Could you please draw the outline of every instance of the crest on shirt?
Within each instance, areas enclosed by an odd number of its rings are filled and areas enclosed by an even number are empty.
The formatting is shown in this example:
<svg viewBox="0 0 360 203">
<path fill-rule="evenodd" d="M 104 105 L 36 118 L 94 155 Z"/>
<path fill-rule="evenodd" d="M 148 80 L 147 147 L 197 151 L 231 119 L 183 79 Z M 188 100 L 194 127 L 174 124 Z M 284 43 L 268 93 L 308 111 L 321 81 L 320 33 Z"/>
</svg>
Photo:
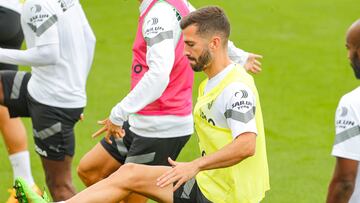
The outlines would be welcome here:
<svg viewBox="0 0 360 203">
<path fill-rule="evenodd" d="M 41 5 L 36 4 L 30 8 L 31 12 L 34 13 L 39 13 L 41 10 L 42 9 Z"/>
<path fill-rule="evenodd" d="M 58 4 L 59 3 L 61 8 L 63 12 L 67 11 L 68 9 L 75 5 L 74 0 L 58 0 Z"/>
<path fill-rule="evenodd" d="M 146 22 L 147 24 L 148 25 L 154 25 L 158 24 L 159 21 L 158 18 L 155 17 L 150 19 Z"/>
<path fill-rule="evenodd" d="M 236 92 L 235 92 L 234 96 L 237 97 L 243 98 L 247 98 L 248 96 L 248 92 L 245 90 L 241 90 Z"/>
<path fill-rule="evenodd" d="M 340 117 L 345 117 L 348 113 L 348 109 L 346 107 L 342 107 L 339 109 L 340 113 Z"/>
</svg>

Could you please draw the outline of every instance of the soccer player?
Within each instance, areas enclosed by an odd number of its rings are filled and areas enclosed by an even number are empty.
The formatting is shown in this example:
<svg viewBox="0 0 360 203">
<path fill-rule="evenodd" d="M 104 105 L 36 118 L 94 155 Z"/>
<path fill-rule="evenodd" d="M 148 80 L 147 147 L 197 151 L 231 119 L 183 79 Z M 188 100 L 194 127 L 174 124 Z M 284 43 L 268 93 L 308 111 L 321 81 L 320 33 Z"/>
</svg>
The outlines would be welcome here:
<svg viewBox="0 0 360 203">
<path fill-rule="evenodd" d="M 175 160 L 183 147 L 193 132 L 192 105 L 192 93 L 193 73 L 189 67 L 188 61 L 183 54 L 183 43 L 179 21 L 191 11 L 195 9 L 186 1 L 169 0 L 165 1 L 151 0 L 142 0 L 140 7 L 140 18 L 133 48 L 131 92 L 117 104 L 112 110 L 109 118 L 99 123 L 106 125 L 96 135 L 107 130 L 107 136 L 89 152 L 83 157 L 78 168 L 78 173 L 85 185 L 89 186 L 113 173 L 122 165 L 129 162 L 151 165 L 168 165 L 167 156 Z M 256 59 L 261 56 L 246 53 L 238 49 L 230 42 L 228 46 L 230 55 L 233 60 L 244 65 L 249 57 L 247 67 L 255 72 L 260 71 L 260 64 Z M 122 125 L 126 135 L 123 139 L 118 137 L 114 138 L 109 135 L 123 134 Z M 134 199 L 127 202 L 139 203 L 146 200 Z"/>
<path fill-rule="evenodd" d="M 74 153 L 74 125 L 79 119 L 86 104 L 85 82 L 92 62 L 95 42 L 95 38 L 79 2 L 75 0 L 27 0 L 24 5 L 21 17 L 21 22 L 27 46 L 27 50 L 17 50 L 0 48 L 0 62 L 5 63 L 32 66 L 32 73 L 17 71 L 10 71 L 0 72 L 0 103 L 8 108 L 10 117 L 31 117 L 32 120 L 36 151 L 41 157 L 47 184 L 54 200 L 61 200 L 69 198 L 75 194 L 71 176 L 71 164 Z"/>
<path fill-rule="evenodd" d="M 85 185 L 89 186 L 113 173 L 122 165 L 129 162 L 151 165 L 168 165 L 167 156 L 175 160 L 183 147 L 193 132 L 192 103 L 192 93 L 193 73 L 189 67 L 188 61 L 183 54 L 183 43 L 179 21 L 191 11 L 195 9 L 186 1 L 169 0 L 165 1 L 151 0 L 142 0 L 140 6 L 140 17 L 133 49 L 131 92 L 117 104 L 112 110 L 109 118 L 99 123 L 105 125 L 95 136 L 107 131 L 105 138 L 83 157 L 78 168 L 78 173 Z M 229 54 L 232 60 L 244 65 L 249 69 L 255 72 L 260 71 L 260 63 L 257 55 L 247 53 L 236 48 L 231 41 L 229 45 Z M 136 203 L 145 202 L 134 195 L 127 201 Z M 118 135 L 123 133 L 127 134 L 123 139 L 119 137 L 115 138 L 109 135 Z M 125 131 L 122 130 L 122 125 Z"/>
<path fill-rule="evenodd" d="M 88 186 L 108 176 L 126 162 L 131 162 L 149 164 L 167 164 L 167 157 L 176 158 L 180 150 L 193 132 L 193 121 L 191 113 L 191 97 L 193 78 L 187 59 L 183 56 L 182 51 L 183 44 L 179 22 L 183 16 L 187 15 L 193 7 L 184 1 L 167 1 L 143 0 L 140 6 L 140 21 L 133 50 L 132 79 L 132 90 L 122 101 L 113 108 L 109 119 L 100 123 L 108 125 L 96 134 L 99 134 L 109 127 L 115 131 L 109 131 L 108 136 L 98 144 L 81 160 L 78 172 L 84 183 Z M 230 55 L 233 60 L 247 66 L 249 70 L 256 72 L 260 71 L 260 63 L 257 59 L 261 56 L 250 54 L 236 48 L 231 41 L 229 45 Z M 108 137 L 113 133 L 118 134 L 122 131 L 120 126 L 124 126 L 127 136 L 123 139 Z"/>
<path fill-rule="evenodd" d="M 33 186 L 37 191 L 41 191 L 36 186 L 31 172 L 30 159 L 29 153 L 27 149 L 27 137 L 25 128 L 20 118 L 14 118 L 10 119 L 8 111 L 6 107 L 0 106 L 0 128 L 8 153 L 13 172 L 13 177 L 22 177 L 28 184 Z M 20 14 L 22 6 L 20 2 L 16 0 L 0 0 L 0 47 L 12 49 L 20 49 L 24 38 L 20 21 Z M 0 63 L 0 70 L 18 70 L 18 66 L 9 64 Z M 10 196 L 6 202 L 7 203 L 17 203 L 15 196 L 15 191 L 9 188 Z"/>
<path fill-rule="evenodd" d="M 360 86 L 352 91 L 344 95 L 341 99 L 338 105 L 335 118 L 336 134 L 335 140 L 332 152 L 332 155 L 336 157 L 336 163 L 334 173 L 328 189 L 327 203 L 356 203 L 360 202 L 360 178 L 359 174 L 360 148 Z M 348 51 L 348 57 L 357 79 L 360 79 L 360 19 L 351 25 L 347 33 L 346 42 L 346 47 Z"/>
<path fill-rule="evenodd" d="M 142 194 L 159 202 L 192 203 L 259 203 L 264 197 L 266 192 L 269 188 L 269 179 L 262 114 L 257 90 L 252 77 L 236 64 L 232 62 L 228 56 L 227 45 L 230 32 L 230 25 L 222 9 L 215 7 L 206 7 L 191 13 L 180 22 L 184 35 L 185 46 L 184 51 L 194 71 L 203 71 L 209 78 L 200 84 L 197 103 L 194 110 L 195 127 L 197 132 L 202 157 L 189 162 L 176 162 L 169 158 L 169 163 L 173 166 L 151 166 L 129 163 L 124 165 L 109 177 L 84 190 L 66 202 L 70 203 L 81 202 L 85 203 L 106 202 L 117 202 L 134 193 Z M 47 202 L 30 190 L 21 179 L 15 182 L 20 200 L 27 200 L 31 203 L 40 203 Z"/>
</svg>

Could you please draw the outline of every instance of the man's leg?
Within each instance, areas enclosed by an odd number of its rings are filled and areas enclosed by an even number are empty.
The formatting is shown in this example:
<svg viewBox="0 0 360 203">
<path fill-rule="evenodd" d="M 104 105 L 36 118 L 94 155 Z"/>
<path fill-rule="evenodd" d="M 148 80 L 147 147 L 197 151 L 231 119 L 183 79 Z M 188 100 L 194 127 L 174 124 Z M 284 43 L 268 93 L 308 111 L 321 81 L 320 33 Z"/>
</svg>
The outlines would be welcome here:
<svg viewBox="0 0 360 203">
<path fill-rule="evenodd" d="M 21 177 L 27 181 L 29 185 L 34 185 L 34 181 L 31 172 L 30 160 L 29 153 L 27 149 L 27 140 L 26 131 L 24 126 L 20 118 L 16 118 L 10 119 L 8 111 L 6 107 L 0 106 L 0 129 L 6 146 L 9 154 L 9 158 L 12 166 L 14 178 L 17 177 Z"/>
<path fill-rule="evenodd" d="M 64 161 L 59 161 L 49 160 L 45 158 L 41 157 L 41 159 L 45 173 L 46 178 L 46 182 L 52 197 L 53 197 L 54 201 L 58 201 L 67 199 L 75 195 L 76 194 L 75 189 L 72 183 L 71 168 L 72 161 L 72 157 L 66 155 Z"/>
<path fill-rule="evenodd" d="M 25 117 L 29 116 L 27 108 L 26 98 L 25 96 L 27 83 L 31 75 L 24 72 L 10 71 L 0 71 L 0 103 L 2 106 L 0 108 L 0 129 L 2 132 L 3 137 L 9 153 L 9 157 L 13 170 L 14 179 L 17 177 L 21 177 L 27 181 L 35 190 L 40 191 L 35 185 L 31 172 L 29 152 L 27 150 L 27 145 L 26 132 L 24 126 L 19 118 L 13 119 L 9 119 L 12 117 L 24 116 Z M 12 193 L 6 203 L 17 202 L 13 190 L 8 190 Z M 9 106 L 9 110 L 4 106 Z"/>
<path fill-rule="evenodd" d="M 110 155 L 100 143 L 99 143 L 87 153 L 84 156 L 81 160 L 78 167 L 77 171 L 80 178 L 87 187 L 92 185 L 107 177 L 118 169 L 122 165 L 117 160 Z"/>
<path fill-rule="evenodd" d="M 113 143 L 112 145 L 108 144 L 103 141 L 99 143 L 88 152 L 81 160 L 77 170 L 78 175 L 85 185 L 88 187 L 106 178 L 120 168 L 124 162 L 127 154 L 126 153 L 132 142 L 132 136 L 130 133 L 128 124 L 126 123 L 124 126 L 125 132 L 126 130 L 128 136 L 124 139 L 112 139 Z M 129 196 L 123 201 L 120 203 L 146 203 L 148 199 L 144 197 L 134 193 Z"/>
<path fill-rule="evenodd" d="M 89 203 L 110 202 L 116 203 L 135 193 L 141 194 L 158 202 L 169 203 L 173 202 L 173 187 L 172 185 L 162 188 L 156 186 L 156 179 L 161 176 L 164 172 L 170 168 L 165 166 L 150 166 L 135 164 L 125 164 L 114 173 L 107 178 L 95 184 L 81 192 L 72 198 L 66 201 L 68 203 Z"/>
<path fill-rule="evenodd" d="M 83 108 L 61 108 L 50 106 L 40 103 L 29 95 L 28 96 L 28 106 L 32 120 L 36 152 L 40 155 L 46 179 L 46 182 L 52 196 L 55 201 L 65 200 L 75 195 L 75 190 L 72 181 L 71 165 L 75 150 L 75 142 L 74 127 L 83 111 Z"/>
<path fill-rule="evenodd" d="M 24 126 L 20 118 L 14 118 L 10 119 L 10 116 L 7 108 L 0 105 L 0 130 L 9 154 L 9 158 L 12 166 L 14 179 L 17 177 L 21 177 L 25 179 L 30 185 L 34 185 L 34 181 L 31 172 L 30 160 L 29 153 L 27 149 L 27 140 L 26 131 Z M 0 47 L 5 48 L 16 49 L 20 49 L 24 37 L 21 29 L 20 20 L 20 14 L 0 6 Z M 18 70 L 18 66 L 14 65 L 0 63 L 0 70 Z M 7 202 L 9 203 L 13 202 L 17 202 L 12 193 Z M 1 103 L 4 104 L 3 97 Z M 0 91 L 3 91 L 2 87 Z"/>
</svg>

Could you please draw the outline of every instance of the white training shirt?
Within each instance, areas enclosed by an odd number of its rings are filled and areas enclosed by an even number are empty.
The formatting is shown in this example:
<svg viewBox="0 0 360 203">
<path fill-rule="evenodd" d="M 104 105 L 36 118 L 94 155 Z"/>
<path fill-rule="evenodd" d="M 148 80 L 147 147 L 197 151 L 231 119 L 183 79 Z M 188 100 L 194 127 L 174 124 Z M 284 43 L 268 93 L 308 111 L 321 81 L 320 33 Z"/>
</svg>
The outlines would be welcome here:
<svg viewBox="0 0 360 203">
<path fill-rule="evenodd" d="M 0 0 L 0 7 L 4 7 L 14 11 L 20 14 L 21 13 L 22 5 L 21 1 L 19 0 Z"/>
<path fill-rule="evenodd" d="M 149 137 L 158 137 L 160 138 L 185 136 L 193 133 L 193 119 L 192 114 L 185 116 L 166 115 L 158 116 L 147 116 L 136 114 L 140 110 L 160 97 L 169 83 L 169 79 L 175 58 L 175 49 L 182 32 L 180 26 L 179 21 L 176 16 L 176 11 L 173 6 L 164 1 L 158 1 L 151 9 L 145 17 L 142 30 L 143 36 L 150 39 L 164 32 L 172 31 L 173 35 L 172 37 L 159 42 L 151 46 L 147 46 L 147 51 L 146 60 L 149 67 L 149 70 L 130 93 L 119 103 L 111 110 L 110 120 L 117 125 L 122 125 L 125 120 L 129 120 L 130 125 L 133 132 L 142 136 Z M 233 43 L 229 43 L 229 51 L 233 60 L 244 65 L 248 57 L 248 53 L 236 48 Z M 141 16 L 147 9 L 153 0 L 144 0 L 141 4 L 139 9 Z M 186 3 L 191 11 L 195 10 L 187 1 Z M 157 24 L 151 23 L 153 19 L 157 19 Z M 152 29 L 156 27 L 158 29 Z"/>
<path fill-rule="evenodd" d="M 347 94 L 342 97 L 338 105 L 335 118 L 336 134 L 335 142 L 332 151 L 332 155 L 336 157 L 340 157 L 358 161 L 360 161 L 360 87 L 359 87 Z M 356 181 L 355 189 L 349 203 L 360 203 L 360 165 L 359 163 L 358 173 Z"/>
<path fill-rule="evenodd" d="M 220 94 L 208 108 L 202 108 L 202 112 L 209 122 L 215 126 L 222 128 L 226 128 L 231 129 L 232 135 L 234 139 L 239 135 L 246 132 L 252 132 L 257 134 L 256 122 L 255 117 L 255 113 L 256 99 L 253 92 L 248 86 L 243 83 L 239 82 L 234 82 L 225 87 L 224 89 Z M 216 75 L 210 79 L 209 79 L 204 91 L 204 94 L 206 94 L 214 88 L 226 77 L 229 72 L 235 68 L 235 64 L 230 64 L 226 68 Z M 234 116 L 229 117 L 225 116 L 229 114 Z"/>
<path fill-rule="evenodd" d="M 64 108 L 80 108 L 86 106 L 86 95 L 85 90 L 86 80 L 92 63 L 95 45 L 95 38 L 80 4 L 77 0 L 62 0 L 58 1 L 50 0 L 27 0 L 24 5 L 21 20 L 23 30 L 28 50 L 20 50 L 0 49 L 0 61 L 6 63 L 32 66 L 32 76 L 28 84 L 28 90 L 30 95 L 39 102 L 46 105 Z"/>
</svg>

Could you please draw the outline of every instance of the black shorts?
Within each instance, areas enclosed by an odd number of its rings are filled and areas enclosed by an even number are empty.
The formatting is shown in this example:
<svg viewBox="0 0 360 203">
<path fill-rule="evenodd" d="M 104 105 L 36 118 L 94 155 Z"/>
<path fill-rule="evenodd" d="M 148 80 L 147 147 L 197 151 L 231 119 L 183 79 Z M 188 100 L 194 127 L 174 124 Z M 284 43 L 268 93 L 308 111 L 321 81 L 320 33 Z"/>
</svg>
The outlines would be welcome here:
<svg viewBox="0 0 360 203">
<path fill-rule="evenodd" d="M 0 6 L 0 47 L 2 48 L 15 49 L 20 49 L 21 46 L 23 41 L 24 37 L 21 27 L 20 18 L 20 14 L 12 10 Z M 0 70 L 17 70 L 18 66 L 14 65 L 0 63 Z"/>
<path fill-rule="evenodd" d="M 207 199 L 203 194 L 198 186 L 196 181 L 195 178 L 193 178 L 191 179 L 185 183 L 175 191 L 173 195 L 174 201 L 174 203 L 213 203 Z"/>
<path fill-rule="evenodd" d="M 111 137 L 112 144 L 108 144 L 103 138 L 101 141 L 102 146 L 105 148 L 107 152 L 121 164 L 128 163 L 134 163 L 150 165 L 169 165 L 167 158 L 170 157 L 175 160 L 179 154 L 181 150 L 189 139 L 190 135 L 180 137 L 168 138 L 152 138 L 140 136 L 134 133 L 129 129 L 130 127 L 128 122 L 125 122 L 123 126 L 126 134 L 124 138 L 118 139 Z"/>
<path fill-rule="evenodd" d="M 65 155 L 72 156 L 74 155 L 75 144 L 74 131 L 74 126 L 79 119 L 83 111 L 83 108 L 61 108 L 49 106 L 38 102 L 30 96 L 27 90 L 27 84 L 32 74 L 20 71 L 0 71 L 0 76 L 4 94 L 4 104 L 8 109 L 11 117 L 31 117 L 35 143 L 35 149 L 38 154 L 43 157 L 52 160 L 64 160 Z"/>
</svg>

